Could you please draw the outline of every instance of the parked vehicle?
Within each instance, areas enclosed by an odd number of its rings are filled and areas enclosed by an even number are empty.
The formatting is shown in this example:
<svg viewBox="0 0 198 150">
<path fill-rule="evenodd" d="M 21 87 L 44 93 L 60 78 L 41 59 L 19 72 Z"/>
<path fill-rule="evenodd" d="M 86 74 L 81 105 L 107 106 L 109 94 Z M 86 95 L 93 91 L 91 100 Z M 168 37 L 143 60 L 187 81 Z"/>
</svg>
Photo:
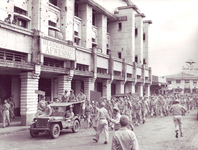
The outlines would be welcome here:
<svg viewBox="0 0 198 150">
<path fill-rule="evenodd" d="M 52 110 L 52 114 L 49 116 L 39 116 L 35 118 L 34 117 L 33 123 L 30 128 L 30 134 L 32 137 L 36 137 L 40 134 L 38 133 L 46 132 L 50 133 L 50 134 L 52 138 L 56 138 L 59 137 L 61 129 L 71 129 L 74 133 L 79 131 L 80 125 L 80 120 L 82 116 L 82 102 L 70 102 L 68 103 L 54 103 L 50 104 L 50 106 Z M 68 114 L 67 114 L 70 109 L 71 106 L 73 109 L 74 116 L 72 118 L 68 118 Z"/>
</svg>

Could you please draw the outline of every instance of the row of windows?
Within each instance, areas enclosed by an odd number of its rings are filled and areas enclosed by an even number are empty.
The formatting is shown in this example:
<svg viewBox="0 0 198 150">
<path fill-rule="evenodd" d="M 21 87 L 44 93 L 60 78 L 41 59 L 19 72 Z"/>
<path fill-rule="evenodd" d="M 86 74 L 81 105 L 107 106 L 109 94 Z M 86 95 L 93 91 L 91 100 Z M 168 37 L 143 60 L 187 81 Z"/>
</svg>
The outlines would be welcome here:
<svg viewBox="0 0 198 150">
<path fill-rule="evenodd" d="M 13 61 L 22 62 L 26 62 L 27 60 L 27 54 L 19 52 L 13 51 L 9 51 L 2 49 L 0 49 L 0 59 Z"/>
<path fill-rule="evenodd" d="M 176 80 L 176 83 L 179 84 L 181 83 L 181 80 Z M 190 83 L 190 80 L 185 80 L 185 83 Z M 195 81 L 194 79 L 193 83 L 197 83 L 196 79 Z"/>
</svg>

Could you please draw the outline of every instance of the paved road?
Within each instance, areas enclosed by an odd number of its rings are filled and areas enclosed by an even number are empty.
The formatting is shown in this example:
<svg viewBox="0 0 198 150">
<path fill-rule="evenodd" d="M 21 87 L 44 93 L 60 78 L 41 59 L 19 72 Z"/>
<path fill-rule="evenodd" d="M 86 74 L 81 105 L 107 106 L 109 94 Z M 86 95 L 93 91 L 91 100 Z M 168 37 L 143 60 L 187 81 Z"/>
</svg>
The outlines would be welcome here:
<svg viewBox="0 0 198 150">
<path fill-rule="evenodd" d="M 190 113 L 183 117 L 184 133 L 184 137 L 175 138 L 174 125 L 172 120 L 172 116 L 162 118 L 158 117 L 154 118 L 149 118 L 145 124 L 135 128 L 135 133 L 138 139 L 140 150 L 198 150 L 198 122 L 196 119 L 196 110 L 190 111 Z M 47 134 L 43 134 L 36 138 L 31 138 L 28 131 L 23 131 L 16 133 L 4 135 L 0 136 L 0 150 L 33 150 L 37 149 L 60 150 L 64 149 L 67 150 L 107 150 L 111 149 L 111 142 L 106 145 L 103 144 L 104 140 L 104 133 L 102 133 L 101 138 L 98 143 L 94 143 L 91 139 L 95 133 L 93 129 L 82 129 L 77 133 L 73 133 L 69 130 L 62 132 L 58 139 L 50 139 Z M 112 138 L 113 132 L 114 131 L 110 131 L 110 142 Z"/>
</svg>

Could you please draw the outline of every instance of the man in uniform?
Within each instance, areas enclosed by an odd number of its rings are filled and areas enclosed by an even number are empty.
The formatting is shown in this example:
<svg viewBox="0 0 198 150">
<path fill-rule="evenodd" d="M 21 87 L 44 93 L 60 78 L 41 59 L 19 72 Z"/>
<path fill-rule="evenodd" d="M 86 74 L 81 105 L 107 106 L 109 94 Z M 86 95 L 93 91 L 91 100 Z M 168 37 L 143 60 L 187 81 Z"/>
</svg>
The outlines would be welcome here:
<svg viewBox="0 0 198 150">
<path fill-rule="evenodd" d="M 3 128 L 5 128 L 5 123 L 7 119 L 8 126 L 7 124 L 8 127 L 10 125 L 10 121 L 9 110 L 10 106 L 7 100 L 5 100 L 3 105 L 2 108 L 3 122 Z"/>
<path fill-rule="evenodd" d="M 68 102 L 69 100 L 68 91 L 66 89 L 65 92 L 62 96 L 61 98 L 62 102 Z"/>
<path fill-rule="evenodd" d="M 113 130 L 113 127 L 115 131 L 116 131 L 120 129 L 120 118 L 121 116 L 119 112 L 119 109 L 116 105 L 113 109 L 113 111 L 112 120 L 110 117 L 109 120 L 114 123 L 112 127 Z"/>
<path fill-rule="evenodd" d="M 86 95 L 85 95 L 83 90 L 81 89 L 79 94 L 78 94 L 76 98 L 78 102 L 83 102 L 81 106 L 82 110 L 83 117 L 85 114 L 85 102 L 87 98 L 86 99 Z"/>
<path fill-rule="evenodd" d="M 107 144 L 109 140 L 109 134 L 108 127 L 108 123 L 107 119 L 109 118 L 108 113 L 108 111 L 104 108 L 105 104 L 103 101 L 100 105 L 101 105 L 101 108 L 98 109 L 98 113 L 96 118 L 97 118 L 98 121 L 99 119 L 98 126 L 96 136 L 96 137 L 92 139 L 96 142 L 98 142 L 99 138 L 100 135 L 103 129 L 104 129 L 105 135 L 105 140 L 104 144 Z"/>
<path fill-rule="evenodd" d="M 177 100 L 179 99 L 175 100 L 174 104 L 170 107 L 170 111 L 173 115 L 173 119 L 175 126 L 176 138 L 178 138 L 178 131 L 180 131 L 181 138 L 182 136 L 183 138 L 182 125 L 182 113 L 185 112 L 186 112 L 186 111 L 185 107 L 179 104 L 179 100 Z"/>
<path fill-rule="evenodd" d="M 127 126 L 129 123 L 128 117 L 124 115 L 120 118 L 120 122 L 121 128 L 117 131 L 115 131 L 115 132 L 112 139 L 112 145 L 111 150 L 139 150 L 138 142 L 136 137 L 135 133 L 127 128 Z"/>
<path fill-rule="evenodd" d="M 133 105 L 134 112 L 135 118 L 135 126 L 139 126 L 140 120 L 140 119 L 141 105 L 139 103 L 139 99 L 136 99 L 134 104 Z"/>
<path fill-rule="evenodd" d="M 150 103 L 151 111 L 151 116 L 152 118 L 155 112 L 156 117 L 157 115 L 157 110 L 156 106 L 157 108 L 156 104 L 156 100 L 152 95 Z"/>
<path fill-rule="evenodd" d="M 148 108 L 148 103 L 147 105 L 146 96 L 143 100 L 142 98 L 141 107 L 141 112 L 143 123 L 143 125 L 146 121 L 146 116 Z"/>
</svg>

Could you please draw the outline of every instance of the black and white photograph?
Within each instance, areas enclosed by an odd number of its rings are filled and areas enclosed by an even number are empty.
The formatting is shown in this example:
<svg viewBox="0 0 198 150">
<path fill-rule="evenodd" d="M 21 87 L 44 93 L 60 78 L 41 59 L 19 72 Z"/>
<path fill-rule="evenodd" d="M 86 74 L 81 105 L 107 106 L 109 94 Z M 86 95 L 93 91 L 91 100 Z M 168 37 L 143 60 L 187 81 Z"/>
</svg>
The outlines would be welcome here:
<svg viewBox="0 0 198 150">
<path fill-rule="evenodd" d="M 198 0 L 0 0 L 0 150 L 198 150 L 198 14 Z"/>
</svg>

